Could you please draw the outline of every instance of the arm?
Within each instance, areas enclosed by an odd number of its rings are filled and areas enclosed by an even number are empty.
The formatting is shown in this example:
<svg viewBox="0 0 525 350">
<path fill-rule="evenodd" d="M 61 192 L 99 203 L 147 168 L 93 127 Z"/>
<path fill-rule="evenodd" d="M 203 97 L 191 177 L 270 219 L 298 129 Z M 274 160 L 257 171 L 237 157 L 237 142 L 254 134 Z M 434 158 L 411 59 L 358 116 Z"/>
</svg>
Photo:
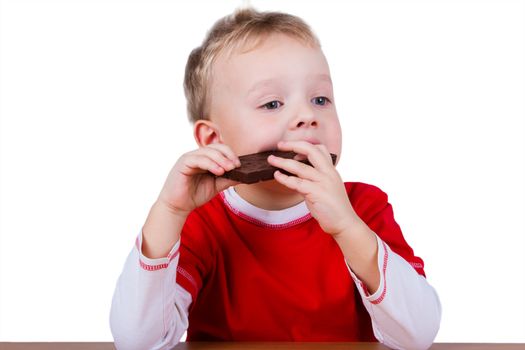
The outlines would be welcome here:
<svg viewBox="0 0 525 350">
<path fill-rule="evenodd" d="M 441 306 L 437 294 L 424 277 L 423 261 L 415 256 L 403 237 L 401 230 L 394 218 L 393 210 L 385 193 L 376 187 L 362 184 L 351 192 L 354 199 L 356 212 L 352 211 L 349 215 L 355 223 L 334 237 L 343 252 L 351 275 L 354 280 L 366 308 L 371 316 L 374 333 L 377 339 L 390 347 L 400 349 L 426 349 L 431 345 L 439 329 L 441 314 Z M 377 254 L 374 260 L 362 259 L 360 254 L 352 250 L 352 245 L 362 241 L 362 237 L 374 237 L 373 250 Z M 370 283 L 370 270 L 379 271 L 379 284 L 374 278 Z M 367 246 L 368 251 L 373 248 Z"/>
<path fill-rule="evenodd" d="M 169 250 L 172 247 L 179 241 L 181 232 L 187 217 L 187 213 L 182 213 L 172 209 L 158 200 L 152 207 L 143 228 L 143 232 L 142 253 L 150 259 L 156 259 L 168 256 Z"/>
<path fill-rule="evenodd" d="M 350 224 L 341 233 L 332 235 L 334 239 L 339 246 L 348 264 L 356 275 L 361 277 L 361 281 L 365 284 L 368 290 L 377 291 L 380 285 L 380 267 L 377 263 L 378 259 L 378 245 L 375 234 L 352 210 L 350 214 Z"/>
<path fill-rule="evenodd" d="M 175 346 L 188 326 L 188 308 L 187 301 L 181 295 L 181 287 L 172 283 L 175 281 L 179 257 L 180 233 L 184 224 L 186 217 L 171 210 L 161 202 L 157 201 L 152 207 L 145 224 L 142 233 L 137 239 L 136 245 L 128 257 L 114 293 L 110 316 L 110 324 L 116 347 L 120 349 L 159 349 Z"/>
<path fill-rule="evenodd" d="M 116 349 L 158 349 L 171 348 L 177 344 L 188 326 L 188 310 L 191 303 L 191 296 L 180 285 L 172 283 L 176 277 L 179 256 L 178 252 L 180 241 L 176 242 L 165 258 L 149 259 L 141 253 L 142 243 L 142 235 L 137 238 L 137 243 L 127 258 L 124 268 L 118 280 L 113 297 L 110 315 L 110 324 L 115 343 Z"/>
<path fill-rule="evenodd" d="M 421 349 L 429 347 L 438 331 L 441 314 L 441 308 L 438 297 L 430 285 L 405 261 L 406 257 L 413 257 L 413 252 L 405 241 L 399 228 L 393 217 L 393 213 L 385 193 L 368 185 L 362 187 L 355 196 L 355 209 L 339 175 L 332 164 L 330 155 L 325 145 L 313 145 L 303 141 L 279 142 L 278 147 L 282 150 L 291 150 L 307 156 L 312 166 L 308 166 L 295 160 L 273 157 L 268 158 L 269 163 L 292 174 L 288 176 L 279 171 L 274 174 L 275 179 L 282 184 L 302 194 L 312 215 L 319 223 L 324 232 L 331 235 L 338 244 L 361 292 L 368 311 L 372 319 L 376 337 L 389 346 L 405 349 Z M 376 233 L 389 242 L 405 259 L 389 250 L 387 245 L 378 244 Z M 390 265 L 384 263 L 390 251 Z M 374 292 L 372 296 L 368 296 L 368 289 Z"/>
<path fill-rule="evenodd" d="M 361 296 L 364 305 L 371 317 L 375 337 L 382 343 L 392 348 L 399 349 L 426 349 L 431 346 L 439 329 L 441 317 L 441 305 L 437 294 L 434 289 L 423 276 L 419 275 L 413 267 L 403 258 L 391 250 L 389 246 L 374 234 L 376 240 L 377 259 L 374 263 L 375 267 L 379 272 L 379 287 L 374 289 L 370 288 L 367 283 L 360 279 L 352 268 L 349 259 L 345 258 L 348 268 Z"/>
<path fill-rule="evenodd" d="M 125 349 L 160 349 L 174 346 L 188 326 L 188 309 L 191 299 L 175 281 L 178 267 L 180 238 L 183 227 L 189 214 L 197 207 L 207 202 L 220 191 L 236 183 L 230 180 L 214 177 L 241 164 L 229 147 L 223 144 L 213 144 L 187 153 L 180 157 L 169 173 L 159 197 L 151 209 L 136 247 L 129 256 L 117 284 L 113 299 L 110 318 L 112 331 L 117 347 Z"/>
</svg>

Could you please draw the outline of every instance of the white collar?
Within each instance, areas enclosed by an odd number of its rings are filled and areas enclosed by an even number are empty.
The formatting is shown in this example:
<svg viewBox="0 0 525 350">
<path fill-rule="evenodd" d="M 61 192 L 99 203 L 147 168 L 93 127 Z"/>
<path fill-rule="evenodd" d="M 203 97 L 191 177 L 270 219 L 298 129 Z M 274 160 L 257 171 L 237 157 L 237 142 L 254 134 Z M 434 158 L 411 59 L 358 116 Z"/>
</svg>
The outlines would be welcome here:
<svg viewBox="0 0 525 350">
<path fill-rule="evenodd" d="M 311 215 L 304 201 L 294 206 L 280 210 L 268 210 L 257 207 L 243 199 L 234 189 L 233 186 L 221 192 L 221 197 L 230 210 L 237 215 L 257 225 L 272 228 L 284 228 L 301 223 L 311 218 Z"/>
</svg>

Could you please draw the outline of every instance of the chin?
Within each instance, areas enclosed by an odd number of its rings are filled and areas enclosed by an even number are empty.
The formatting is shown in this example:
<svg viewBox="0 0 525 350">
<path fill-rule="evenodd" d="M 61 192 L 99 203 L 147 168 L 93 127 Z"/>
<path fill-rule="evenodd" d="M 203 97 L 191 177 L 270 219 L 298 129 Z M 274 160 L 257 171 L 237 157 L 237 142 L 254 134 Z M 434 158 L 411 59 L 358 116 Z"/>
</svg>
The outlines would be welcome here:
<svg viewBox="0 0 525 350">
<path fill-rule="evenodd" d="M 278 192 L 284 194 L 296 194 L 297 192 L 283 185 L 276 180 L 274 179 L 262 182 L 256 183 L 257 187 L 274 192 Z"/>
</svg>

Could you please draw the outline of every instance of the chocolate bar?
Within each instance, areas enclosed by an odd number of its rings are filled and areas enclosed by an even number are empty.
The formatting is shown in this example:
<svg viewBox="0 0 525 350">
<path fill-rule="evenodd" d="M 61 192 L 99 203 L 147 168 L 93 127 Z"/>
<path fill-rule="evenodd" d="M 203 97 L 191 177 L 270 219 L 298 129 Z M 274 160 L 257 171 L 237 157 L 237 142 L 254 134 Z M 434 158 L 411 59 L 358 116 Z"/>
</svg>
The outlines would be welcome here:
<svg viewBox="0 0 525 350">
<path fill-rule="evenodd" d="M 263 152 L 245 155 L 239 157 L 241 164 L 241 166 L 225 173 L 220 176 L 243 183 L 250 184 L 262 181 L 270 180 L 274 178 L 273 174 L 276 170 L 280 170 L 283 173 L 289 175 L 293 175 L 286 171 L 273 166 L 268 163 L 267 159 L 270 154 L 283 158 L 292 159 L 298 154 L 292 151 L 266 151 Z M 331 154 L 333 164 L 335 165 L 337 156 L 335 154 Z M 303 163 L 311 166 L 311 163 L 306 159 L 304 160 L 297 160 Z"/>
</svg>

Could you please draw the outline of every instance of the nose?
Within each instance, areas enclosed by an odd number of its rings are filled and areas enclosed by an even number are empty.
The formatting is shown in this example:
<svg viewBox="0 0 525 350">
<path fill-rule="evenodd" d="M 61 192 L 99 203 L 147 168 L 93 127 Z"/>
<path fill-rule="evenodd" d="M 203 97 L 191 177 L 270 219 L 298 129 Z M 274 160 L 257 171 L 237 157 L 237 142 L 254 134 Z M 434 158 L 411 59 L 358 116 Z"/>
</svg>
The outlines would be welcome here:
<svg viewBox="0 0 525 350">
<path fill-rule="evenodd" d="M 302 121 L 302 120 L 297 123 L 297 128 L 303 127 L 303 126 L 307 125 L 312 127 L 316 127 L 317 126 L 317 122 L 316 120 L 312 120 L 308 122 L 309 121 Z"/>
<path fill-rule="evenodd" d="M 317 116 L 314 110 L 309 106 L 304 106 L 296 111 L 294 118 L 292 118 L 291 127 L 292 129 L 301 128 L 305 128 L 314 127 L 314 128 L 318 126 L 318 121 Z"/>
</svg>

